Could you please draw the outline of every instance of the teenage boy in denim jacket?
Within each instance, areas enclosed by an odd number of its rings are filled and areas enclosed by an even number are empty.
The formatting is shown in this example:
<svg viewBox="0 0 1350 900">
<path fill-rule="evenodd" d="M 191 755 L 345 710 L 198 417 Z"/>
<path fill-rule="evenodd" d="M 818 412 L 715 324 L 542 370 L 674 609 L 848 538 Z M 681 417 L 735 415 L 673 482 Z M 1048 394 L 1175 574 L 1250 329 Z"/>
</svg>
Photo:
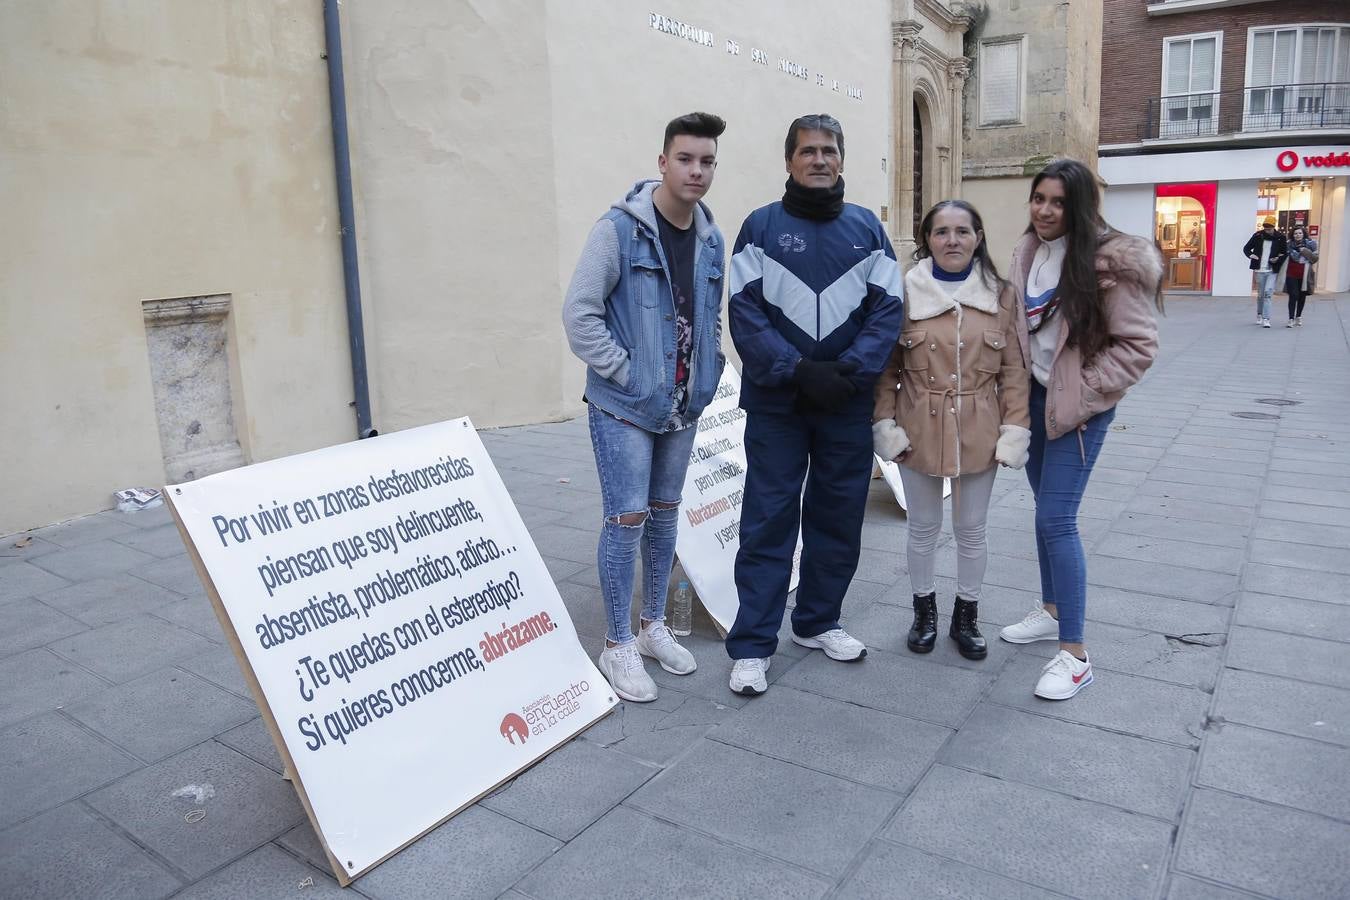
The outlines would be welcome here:
<svg viewBox="0 0 1350 900">
<path fill-rule="evenodd" d="M 598 659 L 599 667 L 620 698 L 641 703 L 656 700 L 657 690 L 640 657 L 652 657 L 668 672 L 685 676 L 697 668 L 692 653 L 678 644 L 664 620 L 665 596 L 674 558 L 680 498 L 699 416 L 716 390 L 726 360 L 720 349 L 724 241 L 708 207 L 700 201 L 713 182 L 722 118 L 697 111 L 672 120 L 666 127 L 663 150 L 658 159 L 661 181 L 639 181 L 592 229 L 566 295 L 562 316 L 571 351 L 587 365 L 586 388 L 590 431 L 602 491 L 603 521 L 598 550 L 599 577 L 608 620 L 606 644 Z M 645 571 L 641 626 L 635 638 L 630 627 L 635 561 L 640 547 Z"/>
</svg>

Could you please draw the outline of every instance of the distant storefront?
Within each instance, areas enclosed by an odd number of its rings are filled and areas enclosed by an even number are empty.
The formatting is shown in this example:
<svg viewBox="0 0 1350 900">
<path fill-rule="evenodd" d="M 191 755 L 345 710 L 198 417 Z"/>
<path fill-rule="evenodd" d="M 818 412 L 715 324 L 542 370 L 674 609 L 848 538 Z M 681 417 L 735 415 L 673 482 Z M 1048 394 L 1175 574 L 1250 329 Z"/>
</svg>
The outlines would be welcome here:
<svg viewBox="0 0 1350 900">
<path fill-rule="evenodd" d="M 1100 157 L 1098 171 L 1107 184 L 1105 207 L 1108 220 L 1118 228 L 1153 238 L 1165 259 L 1164 288 L 1170 291 L 1232 296 L 1251 292 L 1251 276 L 1240 248 L 1267 216 L 1273 216 L 1282 232 L 1303 224 L 1323 248 L 1318 279 L 1324 290 L 1350 290 L 1350 224 L 1347 220 L 1347 200 L 1350 193 L 1350 148 L 1337 146 L 1282 147 Z"/>
</svg>

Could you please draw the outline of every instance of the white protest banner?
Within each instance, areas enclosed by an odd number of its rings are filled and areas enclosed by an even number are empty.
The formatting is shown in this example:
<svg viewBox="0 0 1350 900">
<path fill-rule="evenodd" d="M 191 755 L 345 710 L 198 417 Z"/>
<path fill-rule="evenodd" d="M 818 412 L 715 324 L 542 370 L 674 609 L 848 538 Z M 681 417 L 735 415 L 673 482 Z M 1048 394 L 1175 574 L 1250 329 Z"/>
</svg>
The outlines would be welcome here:
<svg viewBox="0 0 1350 900">
<path fill-rule="evenodd" d="M 302 801 L 340 882 L 347 883 L 586 728 L 616 703 L 607 683 L 580 647 L 570 616 L 469 419 L 460 419 L 246 467 L 164 490 Z"/>
<path fill-rule="evenodd" d="M 701 416 L 682 495 L 681 518 L 677 541 L 677 555 L 701 603 L 723 632 L 730 631 L 740 604 L 734 580 L 734 562 L 739 546 L 740 508 L 744 499 L 746 460 L 744 443 L 745 411 L 739 407 L 740 375 L 730 364 L 726 366 L 714 397 Z M 799 536 L 790 578 L 789 590 L 796 589 L 802 544 Z"/>
</svg>

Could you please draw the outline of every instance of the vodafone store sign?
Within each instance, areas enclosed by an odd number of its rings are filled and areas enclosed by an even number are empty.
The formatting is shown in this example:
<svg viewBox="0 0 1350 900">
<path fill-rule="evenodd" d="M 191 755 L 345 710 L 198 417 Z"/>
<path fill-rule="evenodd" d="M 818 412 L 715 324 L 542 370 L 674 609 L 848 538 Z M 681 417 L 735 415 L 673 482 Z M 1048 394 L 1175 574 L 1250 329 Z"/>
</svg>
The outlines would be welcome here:
<svg viewBox="0 0 1350 900">
<path fill-rule="evenodd" d="M 1276 166 L 1282 172 L 1291 172 L 1298 168 L 1300 161 L 1306 168 L 1350 168 L 1350 151 L 1320 155 L 1310 155 L 1302 156 L 1293 150 L 1284 150 L 1276 157 Z"/>
</svg>

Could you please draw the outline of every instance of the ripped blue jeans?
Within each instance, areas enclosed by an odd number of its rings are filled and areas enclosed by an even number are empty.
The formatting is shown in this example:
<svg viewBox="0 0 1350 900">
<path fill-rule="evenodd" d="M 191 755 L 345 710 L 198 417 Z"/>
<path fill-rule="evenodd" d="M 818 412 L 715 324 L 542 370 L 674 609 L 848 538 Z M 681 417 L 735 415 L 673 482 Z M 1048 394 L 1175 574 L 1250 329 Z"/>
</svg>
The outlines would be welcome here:
<svg viewBox="0 0 1350 900">
<path fill-rule="evenodd" d="M 640 550 L 644 569 L 642 618 L 653 622 L 664 618 L 666 594 L 675 554 L 680 499 L 697 427 L 657 434 L 604 413 L 592 404 L 588 409 L 590 433 L 602 492 L 603 523 L 597 554 L 599 578 L 607 616 L 607 638 L 617 644 L 632 642 L 631 613 L 636 558 Z"/>
</svg>

